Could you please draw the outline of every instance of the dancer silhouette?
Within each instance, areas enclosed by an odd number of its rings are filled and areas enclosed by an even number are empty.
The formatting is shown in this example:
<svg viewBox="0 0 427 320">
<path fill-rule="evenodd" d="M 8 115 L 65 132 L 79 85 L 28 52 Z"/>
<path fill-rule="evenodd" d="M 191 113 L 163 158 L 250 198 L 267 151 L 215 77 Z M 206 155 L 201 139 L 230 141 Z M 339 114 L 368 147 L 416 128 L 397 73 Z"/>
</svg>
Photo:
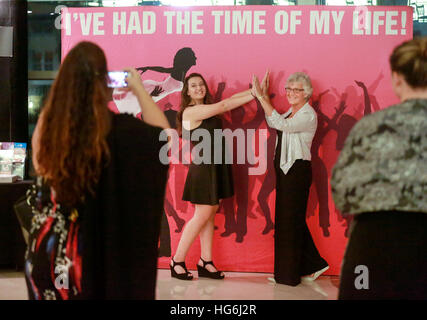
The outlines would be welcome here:
<svg viewBox="0 0 427 320">
<path fill-rule="evenodd" d="M 149 70 L 161 73 L 171 74 L 168 77 L 161 81 L 150 80 L 150 79 L 141 81 L 145 88 L 150 94 L 155 102 L 160 100 L 174 92 L 180 92 L 183 87 L 183 81 L 189 69 L 196 64 L 197 59 L 193 50 L 189 46 L 178 50 L 175 55 L 173 61 L 173 67 L 147 66 L 135 68 L 142 74 Z M 124 93 L 116 89 L 113 92 L 113 99 L 120 113 L 130 113 L 136 116 L 140 111 L 137 98 L 132 94 L 128 93 Z"/>
<path fill-rule="evenodd" d="M 266 161 L 267 169 L 265 173 L 263 182 L 261 176 L 256 177 L 261 181 L 261 187 L 257 197 L 258 202 L 264 216 L 266 220 L 266 225 L 262 232 L 263 235 L 268 234 L 272 230 L 274 230 L 274 224 L 271 218 L 272 214 L 268 202 L 270 195 L 275 189 L 276 183 L 276 178 L 274 166 L 274 157 L 268 157 L 268 155 L 274 155 L 276 147 L 277 130 L 274 129 L 267 125 L 266 128 L 268 132 L 266 156 Z M 277 74 L 277 77 L 271 82 L 280 82 L 284 76 L 284 72 L 282 71 Z M 259 100 L 256 100 L 258 110 L 262 108 Z M 275 97 L 275 93 L 270 93 L 270 99 L 273 99 Z M 263 118 L 265 119 L 264 113 Z"/>
<path fill-rule="evenodd" d="M 266 223 L 262 233 L 264 235 L 268 234 L 272 230 L 274 230 L 274 224 L 271 217 L 272 216 L 270 208 L 268 205 L 268 199 L 270 195 L 275 189 L 276 181 L 276 177 L 274 173 L 274 158 L 266 156 L 273 154 L 276 146 L 276 138 L 277 134 L 276 130 L 267 125 L 266 129 L 268 130 L 267 146 L 267 150 L 265 150 L 266 164 L 266 170 L 257 199 L 263 215 L 266 221 Z M 256 100 L 257 106 L 257 110 L 263 110 L 260 104 L 259 100 Z M 260 113 L 263 121 L 265 118 L 264 112 Z M 274 98 L 276 94 L 272 93 L 270 95 L 270 99 Z"/>
<path fill-rule="evenodd" d="M 319 225 L 321 228 L 325 237 L 329 237 L 330 235 L 329 229 L 330 225 L 329 194 L 329 185 L 328 172 L 323 160 L 320 157 L 320 147 L 324 138 L 331 129 L 337 129 L 337 120 L 344 110 L 345 106 L 346 94 L 342 95 L 339 107 L 335 109 L 336 111 L 331 120 L 321 111 L 321 97 L 330 90 L 326 90 L 318 96 L 317 100 L 313 101 L 313 107 L 316 111 L 318 115 L 318 124 L 316 133 L 312 143 L 311 154 L 312 154 L 313 184 L 316 190 L 319 212 Z"/>
<path fill-rule="evenodd" d="M 162 217 L 160 234 L 159 241 L 160 239 L 159 253 L 159 257 L 171 257 L 171 245 L 170 228 L 167 216 L 171 216 L 174 220 L 176 224 L 175 232 L 177 233 L 181 232 L 183 227 L 185 223 L 185 220 L 181 219 L 178 215 L 171 203 L 172 197 L 171 192 L 168 183 L 166 187 L 166 192 L 164 202 L 164 211 Z"/>
<path fill-rule="evenodd" d="M 347 114 L 343 114 L 340 118 L 337 125 L 337 131 L 336 150 L 341 151 L 344 145 L 344 143 L 350 131 L 355 124 L 359 120 L 354 117 Z M 364 103 L 363 112 L 363 117 L 373 112 L 372 111 L 371 97 L 365 84 L 360 81 L 354 80 L 357 86 L 363 90 L 363 99 Z M 338 209 L 336 209 L 337 216 L 342 218 L 345 222 L 345 236 L 348 237 L 349 232 L 349 228 L 352 219 L 352 215 L 342 216 Z M 383 77 L 381 73 L 371 86 L 375 90 L 377 87 L 379 82 Z"/>
<path fill-rule="evenodd" d="M 196 64 L 197 59 L 194 52 L 191 48 L 186 47 L 178 50 L 174 57 L 173 66 L 168 68 L 159 66 L 148 66 L 136 68 L 142 74 L 148 70 L 157 72 L 170 74 L 171 75 L 162 81 L 146 80 L 143 81 L 144 86 L 149 93 L 150 91 L 154 101 L 157 101 L 174 92 L 180 92 L 183 87 L 183 82 L 189 69 Z"/>
<path fill-rule="evenodd" d="M 249 169 L 252 165 L 246 162 L 239 164 L 233 158 L 233 176 L 235 183 L 235 199 L 237 206 L 236 212 L 234 209 L 234 199 L 224 199 L 223 204 L 225 218 L 224 231 L 220 236 L 227 237 L 234 233 L 236 234 L 235 242 L 242 243 L 247 232 L 247 220 L 248 216 L 256 217 L 252 212 L 248 212 L 249 197 Z M 231 112 L 231 122 L 223 117 L 224 126 L 232 130 L 243 129 L 244 135 L 244 149 L 248 154 L 254 152 L 252 144 L 247 142 L 247 129 L 258 129 L 260 125 L 265 119 L 263 109 L 257 105 L 256 114 L 249 122 L 243 123 L 246 113 L 246 109 L 242 108 L 236 109 Z M 262 234 L 266 234 L 273 229 L 274 225 L 271 219 L 271 214 L 266 201 L 262 197 L 262 209 L 267 205 L 267 210 L 262 210 L 266 221 L 266 225 Z M 233 142 L 233 154 L 236 159 L 238 150 L 237 146 Z"/>
</svg>

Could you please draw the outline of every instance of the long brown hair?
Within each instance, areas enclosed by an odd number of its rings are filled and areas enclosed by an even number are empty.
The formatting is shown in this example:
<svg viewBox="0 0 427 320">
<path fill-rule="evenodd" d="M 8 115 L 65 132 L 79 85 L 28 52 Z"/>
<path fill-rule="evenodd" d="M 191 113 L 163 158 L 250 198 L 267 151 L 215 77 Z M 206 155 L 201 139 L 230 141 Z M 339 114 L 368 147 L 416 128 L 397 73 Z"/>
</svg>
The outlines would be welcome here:
<svg viewBox="0 0 427 320">
<path fill-rule="evenodd" d="M 42 118 L 40 132 L 39 148 L 37 156 L 38 167 L 36 172 L 42 176 L 55 191 L 56 195 L 56 201 L 65 205 L 74 205 L 83 200 L 87 192 L 94 194 L 94 187 L 98 181 L 105 162 L 109 157 L 109 150 L 106 139 L 111 126 L 111 114 L 107 107 L 108 100 L 107 71 L 107 63 L 103 50 L 95 44 L 90 42 L 80 42 L 68 53 L 59 70 L 41 114 Z"/>
<path fill-rule="evenodd" d="M 206 95 L 205 95 L 203 103 L 205 104 L 209 104 L 213 103 L 213 99 L 208 87 L 206 80 L 205 80 L 201 74 L 197 73 L 192 73 L 184 79 L 184 83 L 183 88 L 181 92 L 181 105 L 176 117 L 176 125 L 179 136 L 183 135 L 182 134 L 182 121 L 183 113 L 188 106 L 189 106 L 191 102 L 191 98 L 188 94 L 188 83 L 190 79 L 196 77 L 200 77 L 202 80 L 206 88 Z"/>
</svg>

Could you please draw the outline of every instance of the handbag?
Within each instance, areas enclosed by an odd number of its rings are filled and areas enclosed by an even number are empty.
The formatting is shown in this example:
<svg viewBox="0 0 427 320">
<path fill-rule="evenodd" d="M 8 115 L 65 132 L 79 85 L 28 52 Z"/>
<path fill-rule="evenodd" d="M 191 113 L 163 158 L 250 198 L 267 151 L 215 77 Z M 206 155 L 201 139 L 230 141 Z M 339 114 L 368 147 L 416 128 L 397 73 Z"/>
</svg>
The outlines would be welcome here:
<svg viewBox="0 0 427 320">
<path fill-rule="evenodd" d="M 27 245 L 29 244 L 29 239 L 32 222 L 34 216 L 34 212 L 36 204 L 39 184 L 39 177 L 30 187 L 27 191 L 25 196 L 23 196 L 16 201 L 13 207 L 18 220 L 20 225 L 24 240 Z"/>
</svg>

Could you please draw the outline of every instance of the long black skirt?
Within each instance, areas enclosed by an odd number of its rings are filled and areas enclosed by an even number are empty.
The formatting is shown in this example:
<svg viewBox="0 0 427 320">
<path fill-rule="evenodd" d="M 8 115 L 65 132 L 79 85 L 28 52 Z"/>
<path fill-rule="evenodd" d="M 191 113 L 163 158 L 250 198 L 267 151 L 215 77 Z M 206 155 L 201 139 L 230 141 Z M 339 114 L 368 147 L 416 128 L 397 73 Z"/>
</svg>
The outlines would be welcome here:
<svg viewBox="0 0 427 320">
<path fill-rule="evenodd" d="M 328 265 L 326 261 L 321 257 L 314 243 L 306 222 L 306 214 L 307 204 L 312 177 L 311 162 L 304 160 L 297 160 L 285 176 L 279 165 L 279 161 L 275 161 L 276 178 L 276 190 L 274 250 L 275 257 L 274 262 L 274 276 L 277 283 L 295 286 L 301 282 L 301 276 L 308 275 L 322 269 Z"/>
<path fill-rule="evenodd" d="M 355 216 L 351 228 L 351 232 L 342 267 L 339 292 L 339 299 L 418 299 L 427 300 L 427 213 L 389 211 L 387 212 L 375 212 L 365 213 Z"/>
</svg>

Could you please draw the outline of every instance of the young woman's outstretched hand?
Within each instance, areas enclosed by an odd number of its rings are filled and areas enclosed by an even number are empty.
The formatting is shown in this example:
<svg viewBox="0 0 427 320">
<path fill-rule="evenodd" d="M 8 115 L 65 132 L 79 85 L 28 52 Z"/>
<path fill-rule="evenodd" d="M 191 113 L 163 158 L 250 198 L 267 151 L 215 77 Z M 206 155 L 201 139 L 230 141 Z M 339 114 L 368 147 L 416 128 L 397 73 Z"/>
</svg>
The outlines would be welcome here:
<svg viewBox="0 0 427 320">
<path fill-rule="evenodd" d="M 260 84 L 258 79 L 257 76 L 253 75 L 252 82 L 252 95 L 254 95 L 259 101 L 266 114 L 269 116 L 272 114 L 274 108 L 271 104 L 269 93 L 269 70 L 267 70 L 266 74 L 265 74 L 261 84 Z"/>
</svg>

